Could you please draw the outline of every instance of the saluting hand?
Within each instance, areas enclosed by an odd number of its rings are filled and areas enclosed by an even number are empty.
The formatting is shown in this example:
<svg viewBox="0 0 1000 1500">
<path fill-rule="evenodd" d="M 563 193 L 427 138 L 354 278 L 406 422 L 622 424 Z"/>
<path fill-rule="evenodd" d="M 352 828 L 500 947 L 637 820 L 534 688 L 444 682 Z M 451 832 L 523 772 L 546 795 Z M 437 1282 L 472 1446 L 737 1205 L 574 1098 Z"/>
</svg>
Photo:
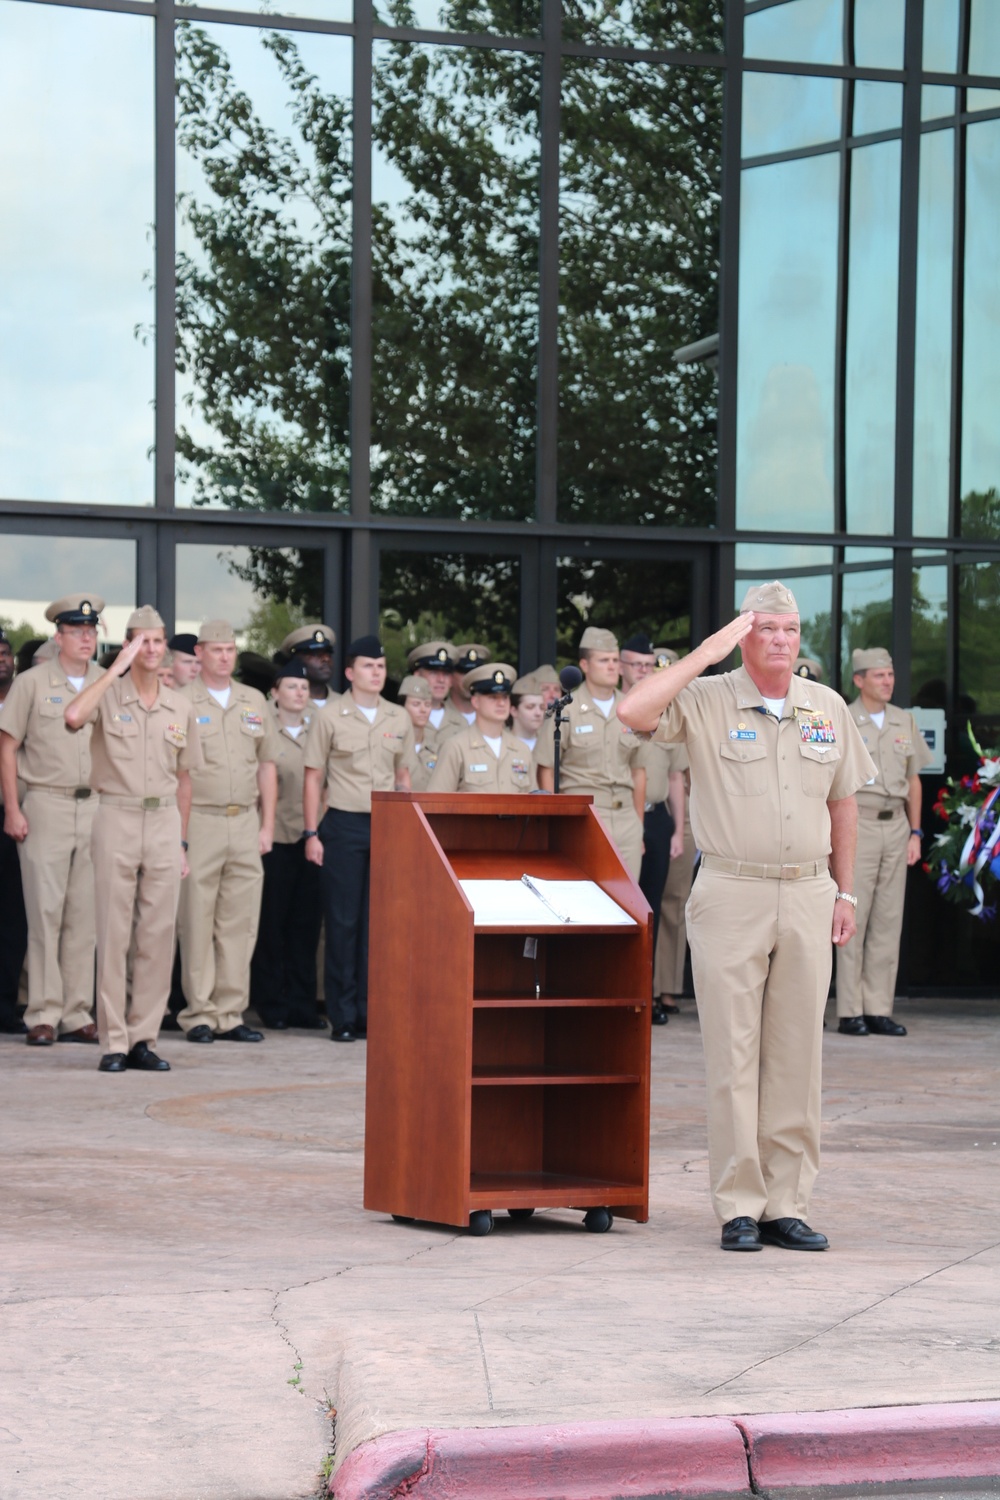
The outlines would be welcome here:
<svg viewBox="0 0 1000 1500">
<path fill-rule="evenodd" d="M 139 653 L 146 640 L 146 632 L 139 631 L 132 639 L 125 643 L 117 657 L 108 670 L 108 675 L 114 677 L 123 675 L 128 669 Z"/>
<path fill-rule="evenodd" d="M 732 652 L 744 637 L 750 633 L 755 617 L 752 611 L 740 615 L 702 642 L 696 649 L 698 656 L 706 660 L 706 665 L 715 665 L 725 660 Z"/>
</svg>

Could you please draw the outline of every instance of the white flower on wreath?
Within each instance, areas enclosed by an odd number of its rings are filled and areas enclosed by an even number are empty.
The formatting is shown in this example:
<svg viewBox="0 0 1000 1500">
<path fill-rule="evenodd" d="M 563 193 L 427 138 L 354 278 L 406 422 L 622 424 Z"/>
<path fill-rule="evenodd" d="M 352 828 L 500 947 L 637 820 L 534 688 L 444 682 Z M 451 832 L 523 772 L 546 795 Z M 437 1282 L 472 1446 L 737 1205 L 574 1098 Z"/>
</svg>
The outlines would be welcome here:
<svg viewBox="0 0 1000 1500">
<path fill-rule="evenodd" d="M 1000 757 L 985 760 L 978 773 L 981 784 L 990 786 L 994 786 L 1000 783 Z"/>
<path fill-rule="evenodd" d="M 979 807 L 972 805 L 965 805 L 957 810 L 957 818 L 960 824 L 971 828 L 975 826 L 979 816 Z"/>
<path fill-rule="evenodd" d="M 939 847 L 945 844 L 949 841 L 949 834 L 945 833 L 939 833 L 934 840 L 934 846 Z"/>
</svg>

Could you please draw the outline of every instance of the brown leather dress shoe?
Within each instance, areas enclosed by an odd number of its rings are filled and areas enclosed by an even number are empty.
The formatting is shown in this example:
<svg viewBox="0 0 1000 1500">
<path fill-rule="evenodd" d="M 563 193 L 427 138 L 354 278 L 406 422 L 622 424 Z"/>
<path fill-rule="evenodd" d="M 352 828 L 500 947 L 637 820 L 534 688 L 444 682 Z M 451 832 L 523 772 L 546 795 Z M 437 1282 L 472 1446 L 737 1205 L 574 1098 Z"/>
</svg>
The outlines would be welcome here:
<svg viewBox="0 0 1000 1500">
<path fill-rule="evenodd" d="M 59 1042 L 90 1044 L 97 1045 L 99 1040 L 96 1024 L 90 1023 L 80 1028 L 62 1033 L 58 1037 Z"/>
<path fill-rule="evenodd" d="M 52 1046 L 55 1041 L 55 1032 L 52 1026 L 41 1024 L 31 1027 L 28 1031 L 25 1039 L 28 1046 Z"/>
</svg>

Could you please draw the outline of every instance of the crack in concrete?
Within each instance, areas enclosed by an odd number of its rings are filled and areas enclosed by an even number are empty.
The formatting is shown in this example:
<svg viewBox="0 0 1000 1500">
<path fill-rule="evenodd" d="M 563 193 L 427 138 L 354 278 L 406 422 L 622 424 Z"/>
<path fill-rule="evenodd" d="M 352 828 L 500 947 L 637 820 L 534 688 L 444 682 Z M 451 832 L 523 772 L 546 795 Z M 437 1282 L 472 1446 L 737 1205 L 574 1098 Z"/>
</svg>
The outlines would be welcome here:
<svg viewBox="0 0 1000 1500">
<path fill-rule="evenodd" d="M 484 1298 L 472 1305 L 472 1310 L 484 1308 L 494 1302 L 508 1297 L 540 1281 L 558 1278 L 583 1266 L 589 1265 L 615 1252 L 617 1247 L 610 1246 L 602 1250 L 596 1250 L 593 1254 L 581 1257 L 578 1261 L 560 1267 L 556 1270 L 544 1272 Z"/>
<path fill-rule="evenodd" d="M 493 1396 L 487 1358 L 484 1345 L 483 1336 L 478 1313 L 473 1313 L 482 1361 L 489 1409 L 492 1413 L 494 1409 Z"/>
<path fill-rule="evenodd" d="M 725 1380 L 701 1392 L 702 1398 L 729 1387 L 747 1374 L 829 1335 L 857 1318 L 861 1317 L 894 1299 L 898 1296 L 958 1266 L 965 1264 L 1000 1247 L 1000 1241 L 997 1241 L 915 1278 L 862 1308 L 857 1309 L 825 1328 L 821 1329 L 786 1347 L 750 1364 Z"/>
</svg>

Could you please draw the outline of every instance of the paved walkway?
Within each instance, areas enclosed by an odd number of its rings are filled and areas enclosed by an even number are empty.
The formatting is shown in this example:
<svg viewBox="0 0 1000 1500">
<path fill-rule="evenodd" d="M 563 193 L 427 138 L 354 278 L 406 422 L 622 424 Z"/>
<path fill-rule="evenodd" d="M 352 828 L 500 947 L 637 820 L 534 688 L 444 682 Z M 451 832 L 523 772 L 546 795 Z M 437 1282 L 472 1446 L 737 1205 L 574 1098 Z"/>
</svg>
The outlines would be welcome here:
<svg viewBox="0 0 1000 1500">
<path fill-rule="evenodd" d="M 987 1400 L 1000 1393 L 1000 1005 L 901 1004 L 909 1039 L 826 1037 L 825 1157 L 811 1218 L 833 1241 L 827 1255 L 721 1255 L 707 1196 L 700 1045 L 693 1010 L 654 1032 L 652 1219 L 643 1227 L 620 1221 L 607 1236 L 586 1234 L 577 1215 L 552 1211 L 520 1225 L 501 1217 L 486 1240 L 439 1228 L 397 1225 L 361 1210 L 364 1045 L 341 1047 L 305 1034 L 271 1035 L 263 1046 L 192 1047 L 175 1035 L 162 1039 L 170 1075 L 98 1075 L 95 1050 L 72 1046 L 36 1051 L 2 1037 L 3 1139 L 0 1185 L 0 1497 L 12 1500 L 72 1493 L 76 1500 L 302 1500 L 317 1493 L 335 1440 L 338 1460 L 369 1437 L 398 1429 L 540 1424 Z"/>
</svg>

